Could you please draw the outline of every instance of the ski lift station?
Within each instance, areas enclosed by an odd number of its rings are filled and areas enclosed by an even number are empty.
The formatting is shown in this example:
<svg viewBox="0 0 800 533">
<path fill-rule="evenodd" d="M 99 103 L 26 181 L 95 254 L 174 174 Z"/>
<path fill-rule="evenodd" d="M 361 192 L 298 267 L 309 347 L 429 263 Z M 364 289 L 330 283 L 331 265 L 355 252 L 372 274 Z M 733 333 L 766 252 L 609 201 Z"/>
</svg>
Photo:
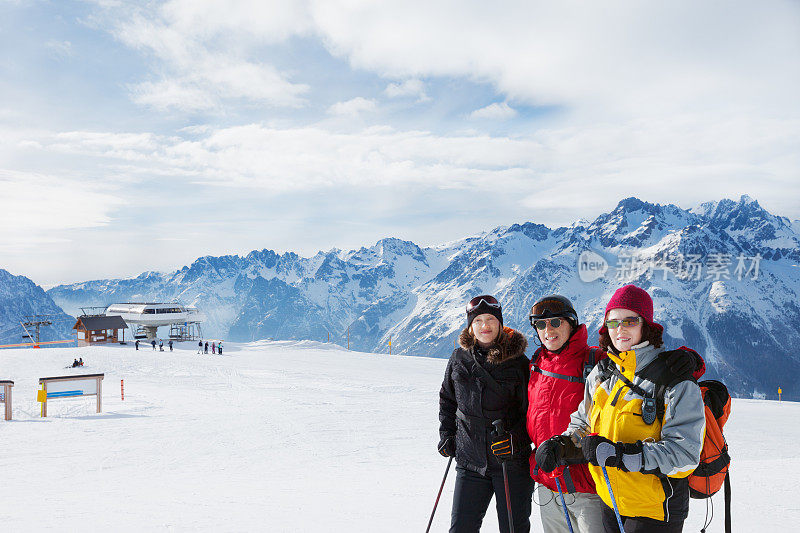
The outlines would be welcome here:
<svg viewBox="0 0 800 533">
<path fill-rule="evenodd" d="M 193 340 L 202 338 L 201 322 L 205 321 L 206 317 L 197 307 L 188 307 L 176 302 L 163 303 L 155 302 L 146 303 L 129 302 L 110 304 L 103 313 L 107 316 L 121 316 L 127 324 L 135 325 L 134 338 L 152 340 L 157 338 L 157 327 L 170 326 L 169 338 L 175 340 Z"/>
</svg>

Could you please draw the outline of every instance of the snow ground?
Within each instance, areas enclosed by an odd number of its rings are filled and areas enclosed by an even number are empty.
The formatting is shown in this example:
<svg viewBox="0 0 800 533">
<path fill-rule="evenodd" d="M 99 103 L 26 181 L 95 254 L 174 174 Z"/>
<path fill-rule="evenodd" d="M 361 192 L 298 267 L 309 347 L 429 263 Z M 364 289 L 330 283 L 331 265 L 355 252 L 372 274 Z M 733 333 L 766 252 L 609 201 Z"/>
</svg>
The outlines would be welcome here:
<svg viewBox="0 0 800 533">
<path fill-rule="evenodd" d="M 225 356 L 198 355 L 191 343 L 178 344 L 175 352 L 134 351 L 133 346 L 0 350 L 0 379 L 14 379 L 14 421 L 0 421 L 0 485 L 0 522 L 3 531 L 344 531 L 423 532 L 447 462 L 435 452 L 438 439 L 438 390 L 447 360 L 357 353 L 317 342 L 260 342 L 245 344 L 226 343 Z M 788 531 L 800 520 L 800 506 L 795 499 L 800 483 L 800 451 L 798 447 L 800 404 L 736 399 L 726 431 L 733 456 L 734 531 Z M 39 377 L 104 372 L 103 414 L 96 414 L 94 397 L 49 401 L 47 418 L 40 418 L 36 394 Z M 447 531 L 454 478 L 451 470 L 432 530 Z M 705 514 L 705 502 L 694 500 L 685 531 L 699 531 Z M 708 532 L 723 532 L 722 494 L 714 498 L 717 514 Z M 483 530 L 498 531 L 492 503 Z M 88 365 L 81 369 L 64 369 L 77 356 Z M 533 531 L 541 531 L 537 506 L 533 506 Z M 120 399 L 120 378 L 125 380 L 125 401 Z"/>
</svg>

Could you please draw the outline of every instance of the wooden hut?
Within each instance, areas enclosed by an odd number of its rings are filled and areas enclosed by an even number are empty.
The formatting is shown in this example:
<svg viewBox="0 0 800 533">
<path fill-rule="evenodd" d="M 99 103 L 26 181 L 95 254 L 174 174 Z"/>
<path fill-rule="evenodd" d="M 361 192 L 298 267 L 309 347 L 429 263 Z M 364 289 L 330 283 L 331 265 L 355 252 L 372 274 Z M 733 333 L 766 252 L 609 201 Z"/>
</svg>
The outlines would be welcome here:
<svg viewBox="0 0 800 533">
<path fill-rule="evenodd" d="M 77 339 L 79 343 L 91 344 L 100 343 L 113 343 L 124 341 L 124 329 L 129 328 L 122 317 L 118 316 L 112 316 L 98 315 L 96 316 L 82 316 L 78 317 L 76 322 L 72 329 L 76 330 Z M 122 330 L 121 340 L 118 331 Z"/>
</svg>

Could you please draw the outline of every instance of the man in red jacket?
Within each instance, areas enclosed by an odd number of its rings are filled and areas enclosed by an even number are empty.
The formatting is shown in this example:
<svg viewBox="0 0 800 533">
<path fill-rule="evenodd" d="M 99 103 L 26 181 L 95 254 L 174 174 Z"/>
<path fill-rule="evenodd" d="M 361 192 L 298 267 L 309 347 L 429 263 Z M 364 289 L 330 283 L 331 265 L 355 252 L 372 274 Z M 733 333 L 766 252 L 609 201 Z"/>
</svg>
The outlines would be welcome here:
<svg viewBox="0 0 800 533">
<path fill-rule="evenodd" d="M 593 480 L 583 459 L 581 451 L 575 447 L 570 439 L 561 435 L 567 428 L 571 415 L 583 400 L 585 378 L 596 362 L 608 356 L 597 347 L 590 348 L 587 343 L 588 336 L 586 326 L 580 323 L 571 301 L 560 294 L 541 298 L 533 307 L 530 316 L 531 325 L 535 328 L 542 345 L 533 356 L 528 391 L 527 430 L 534 445 L 538 448 L 536 454 L 530 457 L 531 476 L 539 484 L 537 497 L 545 533 L 569 533 L 568 527 L 553 475 L 557 476 L 567 504 L 567 510 L 575 533 L 603 532 L 602 515 L 604 505 L 596 492 Z"/>
</svg>

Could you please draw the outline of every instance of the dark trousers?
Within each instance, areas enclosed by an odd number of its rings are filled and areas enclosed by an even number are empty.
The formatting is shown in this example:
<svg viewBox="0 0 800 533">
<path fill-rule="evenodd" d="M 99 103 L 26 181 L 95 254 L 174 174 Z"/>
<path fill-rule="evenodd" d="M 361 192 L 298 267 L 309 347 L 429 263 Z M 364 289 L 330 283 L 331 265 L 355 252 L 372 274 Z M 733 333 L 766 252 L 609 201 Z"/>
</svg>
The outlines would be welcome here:
<svg viewBox="0 0 800 533">
<path fill-rule="evenodd" d="M 492 497 L 495 497 L 497 514 L 501 533 L 509 532 L 508 521 L 508 514 L 502 469 L 498 466 L 487 471 L 485 475 L 456 466 L 457 473 L 452 508 L 450 533 L 477 533 L 480 529 L 481 524 Z M 528 533 L 530 529 L 530 521 L 533 481 L 529 474 L 527 463 L 521 466 L 513 462 L 508 462 L 509 489 L 515 533 Z"/>
<path fill-rule="evenodd" d="M 672 522 L 664 522 L 642 517 L 637 518 L 621 516 L 625 533 L 681 533 L 683 529 L 684 520 Z M 615 514 L 613 509 L 604 505 L 603 512 L 603 526 L 606 533 L 620 533 Z"/>
</svg>

